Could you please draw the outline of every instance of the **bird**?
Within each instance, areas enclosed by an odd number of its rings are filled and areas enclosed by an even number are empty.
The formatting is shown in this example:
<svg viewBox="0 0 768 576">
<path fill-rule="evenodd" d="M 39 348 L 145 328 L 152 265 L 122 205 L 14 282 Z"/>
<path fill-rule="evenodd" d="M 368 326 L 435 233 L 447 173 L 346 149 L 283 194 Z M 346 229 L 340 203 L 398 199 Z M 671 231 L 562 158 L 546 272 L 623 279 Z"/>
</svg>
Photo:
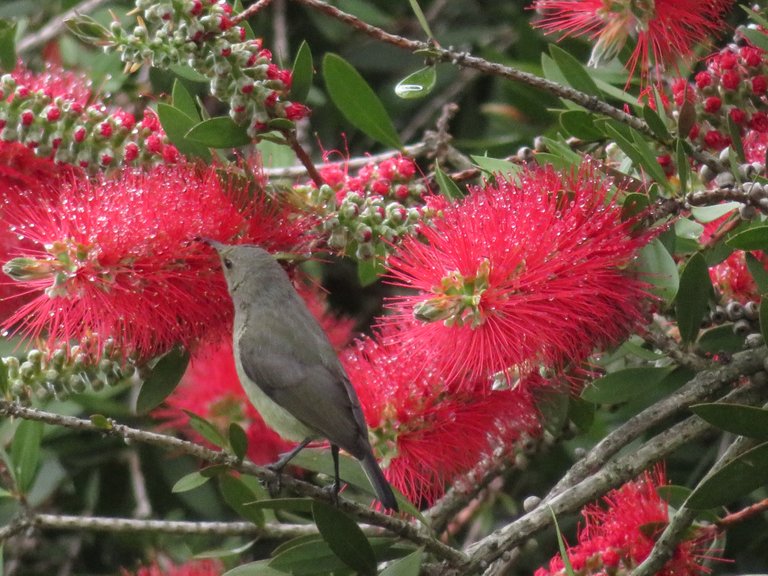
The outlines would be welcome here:
<svg viewBox="0 0 768 576">
<path fill-rule="evenodd" d="M 278 472 L 302 449 L 313 441 L 324 438 L 330 442 L 335 474 L 332 494 L 337 498 L 340 487 L 338 454 L 340 448 L 359 460 L 384 509 L 399 511 L 398 503 L 391 487 L 376 460 L 368 436 L 368 429 L 358 397 L 334 349 L 323 330 L 293 286 L 285 270 L 271 254 L 257 245 L 247 244 L 228 245 L 211 239 L 199 238 L 217 251 L 234 307 L 233 344 L 235 363 L 239 379 L 249 399 L 267 424 L 284 438 L 300 444 L 269 467 Z"/>
</svg>

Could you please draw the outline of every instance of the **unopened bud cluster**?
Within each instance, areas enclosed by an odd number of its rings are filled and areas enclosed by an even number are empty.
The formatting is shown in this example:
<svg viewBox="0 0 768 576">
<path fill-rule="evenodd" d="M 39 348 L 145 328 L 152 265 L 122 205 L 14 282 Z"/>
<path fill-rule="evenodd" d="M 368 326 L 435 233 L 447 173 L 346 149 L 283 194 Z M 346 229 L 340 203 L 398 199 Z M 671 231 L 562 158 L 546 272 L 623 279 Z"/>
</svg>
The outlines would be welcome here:
<svg viewBox="0 0 768 576">
<path fill-rule="evenodd" d="M 729 322 L 733 322 L 733 330 L 734 334 L 747 339 L 747 345 L 751 347 L 755 344 L 759 345 L 763 341 L 759 336 L 760 331 L 759 320 L 759 304 L 755 301 L 749 301 L 742 303 L 736 300 L 730 300 L 724 306 L 718 305 L 711 311 L 709 319 L 712 324 L 719 325 Z"/>
<path fill-rule="evenodd" d="M 431 220 L 439 210 L 439 204 L 423 184 L 415 180 L 416 166 L 412 160 L 400 156 L 377 163 L 371 163 L 361 168 L 355 176 L 350 176 L 343 165 L 324 166 L 319 172 L 326 183 L 318 188 L 312 183 L 295 187 L 309 210 L 319 215 L 322 220 L 321 231 L 327 238 L 328 247 L 362 260 L 369 259 L 386 252 L 391 244 L 406 235 L 417 233 L 420 225 Z"/>
<path fill-rule="evenodd" d="M 136 367 L 129 361 L 125 361 L 116 349 L 113 340 L 107 339 L 100 347 L 96 339 L 70 347 L 63 345 L 51 353 L 36 349 L 29 351 L 23 361 L 14 356 L 2 358 L 2 369 L 7 370 L 7 378 L 0 380 L 6 382 L 2 394 L 4 398 L 27 403 L 35 399 L 44 401 L 52 399 L 65 399 L 71 394 L 102 390 L 106 386 L 115 386 L 128 381 L 136 374 Z"/>
<path fill-rule="evenodd" d="M 275 119 L 299 120 L 310 113 L 306 106 L 288 101 L 291 84 L 291 72 L 280 68 L 272 62 L 272 53 L 263 47 L 260 39 L 246 39 L 246 28 L 232 24 L 232 6 L 221 0 L 136 0 L 136 8 L 140 17 L 138 25 L 131 31 L 124 30 L 116 21 L 108 31 L 102 28 L 101 37 L 91 38 L 97 43 L 120 52 L 123 61 L 136 66 L 149 61 L 155 68 L 166 69 L 174 65 L 187 65 L 210 80 L 211 94 L 229 104 L 231 117 L 238 125 L 246 125 L 249 136 L 253 137 L 270 129 L 268 123 Z"/>
<path fill-rule="evenodd" d="M 692 83 L 682 78 L 675 81 L 672 86 L 673 103 L 671 112 L 673 116 L 677 116 L 686 100 L 694 105 L 696 112 L 696 121 L 687 135 L 693 143 L 716 152 L 724 149 L 732 143 L 729 126 L 729 122 L 736 126 L 743 140 L 748 160 L 764 160 L 765 155 L 752 157 L 750 150 L 758 140 L 765 139 L 768 134 L 768 113 L 765 106 L 768 93 L 768 54 L 763 50 L 750 44 L 741 38 L 737 38 L 738 42 L 730 44 L 708 59 L 706 69 L 696 74 Z"/>
<path fill-rule="evenodd" d="M 77 99 L 64 94 L 57 95 L 48 90 L 29 85 L 7 73 L 0 78 L 0 140 L 23 143 L 41 157 L 51 157 L 57 162 L 79 166 L 83 168 L 106 167 L 118 165 L 149 165 L 157 163 L 172 163 L 178 160 L 179 152 L 168 140 L 154 112 L 149 110 L 138 124 L 133 115 L 123 110 L 111 110 L 99 103 L 85 105 Z"/>
</svg>

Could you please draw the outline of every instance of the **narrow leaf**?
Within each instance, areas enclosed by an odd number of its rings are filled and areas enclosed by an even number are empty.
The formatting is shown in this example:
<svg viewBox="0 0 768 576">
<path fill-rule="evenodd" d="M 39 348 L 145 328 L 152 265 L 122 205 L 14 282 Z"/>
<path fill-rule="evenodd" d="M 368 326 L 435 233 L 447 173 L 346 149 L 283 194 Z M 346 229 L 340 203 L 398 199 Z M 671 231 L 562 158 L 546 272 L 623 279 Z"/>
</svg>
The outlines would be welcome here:
<svg viewBox="0 0 768 576">
<path fill-rule="evenodd" d="M 390 147 L 402 149 L 402 144 L 392 122 L 379 98 L 359 73 L 347 62 L 336 54 L 328 53 L 323 60 L 323 73 L 327 89 L 331 99 L 342 114 L 350 123 L 370 137 Z"/>
<path fill-rule="evenodd" d="M 212 148 L 233 148 L 250 144 L 253 140 L 247 135 L 246 127 L 237 125 L 232 119 L 227 116 L 222 116 L 209 119 L 194 125 L 184 136 L 189 140 L 200 143 Z"/>
<path fill-rule="evenodd" d="M 157 107 L 157 111 L 161 124 L 172 143 L 177 147 L 179 151 L 188 156 L 192 156 L 200 158 L 206 161 L 210 161 L 211 157 L 211 153 L 206 146 L 188 139 L 186 135 L 198 122 L 177 108 L 160 102 Z"/>
<path fill-rule="evenodd" d="M 638 266 L 643 280 L 651 285 L 650 291 L 670 303 L 678 293 L 679 279 L 677 265 L 669 252 L 659 239 L 655 238 L 640 251 L 639 265 Z"/>
<path fill-rule="evenodd" d="M 376 257 L 363 260 L 359 260 L 357 266 L 358 279 L 363 287 L 368 286 L 376 282 L 385 271 L 383 263 Z"/>
<path fill-rule="evenodd" d="M 183 410 L 189 416 L 189 425 L 204 438 L 216 446 L 224 449 L 228 444 L 226 439 L 222 435 L 216 426 L 200 416 L 187 410 Z"/>
<path fill-rule="evenodd" d="M 561 113 L 559 117 L 559 123 L 565 132 L 570 135 L 585 141 L 592 141 L 604 139 L 606 137 L 599 128 L 595 125 L 593 115 L 582 110 L 569 110 Z"/>
<path fill-rule="evenodd" d="M 768 249 L 768 225 L 762 225 L 753 227 L 733 235 L 726 239 L 725 243 L 728 247 L 744 250 L 764 250 Z"/>
<path fill-rule="evenodd" d="M 376 574 L 376 560 L 374 552 L 365 535 L 359 527 L 352 519 L 336 508 L 320 501 L 315 501 L 312 505 L 312 513 L 316 524 L 323 538 L 334 553 L 350 567 L 362 574 Z"/>
<path fill-rule="evenodd" d="M 21 420 L 16 428 L 11 446 L 10 456 L 13 467 L 13 473 L 17 490 L 25 495 L 32 485 L 36 475 L 39 463 L 40 451 L 44 425 L 40 422 L 28 420 Z"/>
<path fill-rule="evenodd" d="M 245 457 L 248 447 L 248 438 L 245 431 L 243 429 L 239 424 L 232 422 L 229 427 L 229 444 L 233 452 L 238 459 L 242 461 Z"/>
<path fill-rule="evenodd" d="M 681 337 L 684 342 L 692 342 L 696 337 L 700 329 L 702 320 L 709 309 L 709 300 L 713 293 L 713 289 L 707 265 L 702 254 L 698 252 L 689 259 L 681 273 L 679 288 L 676 300 L 676 316 Z"/>
<path fill-rule="evenodd" d="M 690 169 L 688 163 L 688 158 L 682 140 L 678 138 L 676 141 L 676 165 L 680 186 L 680 194 L 683 195 L 687 193 L 687 188 L 690 177 Z"/>
<path fill-rule="evenodd" d="M 441 193 L 450 200 L 457 201 L 464 197 L 464 194 L 455 181 L 448 176 L 439 166 L 439 162 L 436 162 L 435 169 L 435 178 Z"/>
<path fill-rule="evenodd" d="M 584 400 L 595 403 L 611 404 L 623 402 L 642 394 L 647 394 L 650 389 L 658 385 L 669 375 L 674 371 L 673 366 L 659 368 L 653 367 L 628 368 L 611 373 L 592 382 L 583 392 L 581 396 Z"/>
<path fill-rule="evenodd" d="M 568 83 L 572 87 L 582 92 L 595 96 L 600 96 L 601 93 L 591 76 L 584 66 L 575 58 L 569 53 L 555 44 L 550 44 L 549 49 L 550 54 Z"/>
<path fill-rule="evenodd" d="M 380 574 L 380 576 L 419 576 L 423 558 L 423 549 L 420 548 L 410 554 L 392 563 L 384 570 Z"/>
<path fill-rule="evenodd" d="M 286 576 L 287 572 L 271 568 L 268 564 L 271 560 L 258 560 L 260 561 L 251 562 L 231 569 L 225 572 L 222 576 Z"/>
<path fill-rule="evenodd" d="M 290 99 L 299 102 L 305 102 L 312 85 L 314 70 L 313 58 L 310 47 L 306 41 L 302 41 L 295 58 L 292 69 L 292 82 L 290 94 Z"/>
<path fill-rule="evenodd" d="M 754 280 L 759 292 L 762 294 L 768 293 L 768 271 L 760 260 L 750 253 L 746 253 L 745 258 L 747 267 Z"/>
<path fill-rule="evenodd" d="M 172 488 L 172 493 L 180 493 L 190 491 L 203 485 L 209 481 L 210 477 L 205 476 L 196 471 L 184 476 L 177 481 Z"/>
<path fill-rule="evenodd" d="M 565 570 L 566 576 L 575 576 L 574 570 L 569 557 L 566 545 L 561 532 L 554 510 L 550 507 L 549 509 L 553 520 L 557 537 L 559 551 Z"/>
<path fill-rule="evenodd" d="M 257 500 L 258 496 L 251 491 L 241 480 L 228 474 L 219 476 L 219 484 L 220 490 L 225 501 L 231 508 L 241 516 L 259 526 L 264 526 L 264 517 L 263 513 L 259 508 L 247 505 Z"/>
<path fill-rule="evenodd" d="M 484 172 L 489 175 L 501 174 L 514 176 L 516 174 L 521 170 L 520 166 L 508 160 L 503 159 L 477 155 L 470 155 L 472 161 Z"/>
<path fill-rule="evenodd" d="M 727 117 L 727 124 L 728 130 L 731 140 L 731 146 L 736 155 L 738 162 L 745 163 L 745 154 L 739 126 L 734 121 L 729 114 Z"/>
<path fill-rule="evenodd" d="M 398 83 L 395 87 L 395 94 L 402 99 L 417 99 L 427 96 L 433 89 L 436 83 L 437 75 L 435 66 L 427 66 L 412 73 Z"/>
<path fill-rule="evenodd" d="M 764 441 L 768 441 L 768 410 L 752 406 L 733 404 L 710 403 L 691 406 L 691 410 L 700 417 L 719 429 L 739 435 Z"/>
<path fill-rule="evenodd" d="M 16 22 L 11 21 L 4 19 L 0 19 L 0 70 L 10 72 L 16 67 L 17 61 L 15 46 L 15 39 L 17 26 Z"/>
<path fill-rule="evenodd" d="M 687 506 L 693 509 L 707 509 L 725 505 L 765 485 L 768 477 L 768 441 L 755 447 L 742 454 L 727 464 L 721 469 L 696 487 L 687 502 Z"/>
<path fill-rule="evenodd" d="M 313 500 L 308 498 L 273 498 L 269 499 L 256 500 L 245 505 L 260 509 L 281 510 L 302 513 L 307 513 L 311 511 Z"/>
<path fill-rule="evenodd" d="M 739 33 L 741 34 L 757 47 L 765 51 L 768 51 L 768 36 L 761 31 L 744 27 L 739 27 Z"/>
<path fill-rule="evenodd" d="M 142 385 L 137 399 L 136 410 L 138 414 L 145 414 L 163 402 L 173 391 L 181 380 L 189 362 L 189 354 L 179 348 L 174 348 L 159 359 L 152 368 L 151 372 Z"/>
<path fill-rule="evenodd" d="M 671 135 L 665 123 L 656 111 L 648 105 L 645 105 L 642 110 L 642 114 L 644 119 L 656 136 L 663 140 L 667 140 L 671 138 Z"/>
<path fill-rule="evenodd" d="M 202 119 L 194 99 L 182 82 L 175 78 L 172 90 L 172 101 L 173 107 L 179 110 L 192 119 L 198 122 Z"/>
<path fill-rule="evenodd" d="M 427 20 L 417 0 L 409 0 L 409 3 L 422 29 L 429 39 L 433 39 L 434 37 Z"/>
<path fill-rule="evenodd" d="M 759 313 L 759 321 L 761 333 L 763 337 L 764 342 L 768 342 L 768 295 L 764 294 L 761 297 Z"/>
<path fill-rule="evenodd" d="M 693 207 L 690 209 L 692 214 L 696 220 L 702 223 L 708 223 L 718 219 L 725 215 L 734 211 L 742 205 L 740 202 L 733 201 L 735 202 L 728 202 L 711 206 Z"/>
</svg>

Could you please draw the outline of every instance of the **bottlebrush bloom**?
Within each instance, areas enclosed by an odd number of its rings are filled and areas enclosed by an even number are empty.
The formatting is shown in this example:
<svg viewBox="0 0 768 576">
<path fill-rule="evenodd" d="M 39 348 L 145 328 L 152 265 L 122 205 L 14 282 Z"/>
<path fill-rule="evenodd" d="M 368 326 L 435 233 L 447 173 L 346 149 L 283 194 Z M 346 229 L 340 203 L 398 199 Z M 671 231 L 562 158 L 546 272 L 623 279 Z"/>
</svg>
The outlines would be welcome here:
<svg viewBox="0 0 768 576">
<path fill-rule="evenodd" d="M 123 569 L 120 576 L 219 576 L 224 573 L 224 566 L 217 560 L 204 559 L 206 560 L 195 560 L 179 565 L 174 565 L 169 562 L 164 562 L 162 565 L 156 561 L 149 565 L 141 567 L 136 572 L 130 572 Z"/>
<path fill-rule="evenodd" d="M 294 444 L 284 440 L 266 425 L 257 411 L 248 400 L 239 380 L 235 366 L 231 334 L 227 333 L 221 341 L 209 343 L 197 349 L 179 385 L 165 401 L 166 406 L 152 412 L 155 418 L 164 421 L 163 426 L 179 429 L 196 441 L 202 441 L 201 437 L 189 427 L 188 418 L 184 411 L 189 411 L 203 417 L 217 426 L 225 437 L 230 423 L 239 423 L 246 431 L 249 440 L 248 456 L 255 464 L 267 464 L 275 462 L 281 453 L 287 451 Z M 336 349 L 340 350 L 350 341 L 353 321 L 337 318 L 325 312 L 324 304 L 317 293 L 304 286 L 300 292 L 310 310 L 318 320 Z"/>
<path fill-rule="evenodd" d="M 231 318 L 228 293 L 214 252 L 192 239 L 200 235 L 225 242 L 240 241 L 260 243 L 261 238 L 244 217 L 253 211 L 256 200 L 239 198 L 236 189 L 222 184 L 215 170 L 181 165 L 156 168 L 148 172 L 127 169 L 106 180 L 72 180 L 61 187 L 58 198 L 50 202 L 8 207 L 7 215 L 18 233 L 35 243 L 36 250 L 26 250 L 4 266 L 4 271 L 36 297 L 18 310 L 3 326 L 35 339 L 47 331 L 49 343 L 78 340 L 91 333 L 103 338 L 112 336 L 120 348 L 148 357 L 177 344 L 190 345 L 202 338 L 227 329 Z M 267 239 L 272 232 L 264 230 Z"/>
<path fill-rule="evenodd" d="M 635 47 L 627 64 L 631 78 L 639 63 L 642 78 L 647 79 L 651 66 L 674 64 L 679 59 L 691 56 L 696 45 L 705 41 L 722 30 L 724 16 L 733 4 L 733 0 L 537 0 L 532 6 L 544 17 L 536 24 L 548 33 L 560 33 L 561 37 L 584 36 L 596 42 L 593 48 L 590 65 L 598 65 L 616 57 L 630 37 L 636 38 Z"/>
<path fill-rule="evenodd" d="M 344 366 L 359 396 L 368 425 L 374 449 L 390 482 L 416 504 L 430 504 L 443 494 L 453 481 L 480 465 L 497 451 L 509 454 L 520 435 L 538 433 L 538 419 L 532 396 L 533 380 L 512 389 L 481 394 L 466 390 L 453 390 L 446 392 L 446 383 L 423 348 L 405 348 L 392 343 L 388 338 L 365 338 L 343 357 Z"/>
<path fill-rule="evenodd" d="M 511 370 L 525 374 L 538 364 L 559 368 L 570 362 L 578 365 L 595 347 L 616 343 L 643 319 L 642 302 L 646 296 L 645 285 L 624 271 L 638 249 L 648 241 L 650 233 L 633 235 L 634 221 L 621 221 L 621 208 L 607 198 L 610 182 L 596 175 L 586 163 L 579 172 L 559 173 L 550 168 L 520 172 L 517 181 L 499 179 L 497 184 L 474 189 L 461 204 L 444 209 L 444 216 L 421 230 L 426 243 L 409 236 L 389 260 L 391 282 L 417 292 L 391 298 L 387 305 L 393 312 L 381 322 L 404 326 L 399 336 L 412 349 L 428 348 L 449 381 L 459 378 L 486 378 L 497 372 Z"/>
<path fill-rule="evenodd" d="M 667 483 L 663 468 L 659 467 L 652 472 L 645 472 L 640 478 L 625 484 L 620 488 L 609 492 L 603 499 L 604 507 L 597 504 L 588 505 L 582 512 L 585 523 L 578 533 L 578 544 L 568 548 L 568 556 L 575 572 L 581 576 L 609 574 L 619 576 L 627 575 L 649 555 L 658 536 L 669 522 L 668 504 L 658 495 L 657 488 Z M 715 533 L 700 526 L 696 526 L 687 533 L 686 539 L 677 544 L 673 555 L 657 576 L 696 576 L 710 572 L 701 562 L 712 556 L 707 546 L 713 541 Z M 560 554 L 550 560 L 549 568 L 539 568 L 534 576 L 558 576 L 566 574 Z"/>
</svg>

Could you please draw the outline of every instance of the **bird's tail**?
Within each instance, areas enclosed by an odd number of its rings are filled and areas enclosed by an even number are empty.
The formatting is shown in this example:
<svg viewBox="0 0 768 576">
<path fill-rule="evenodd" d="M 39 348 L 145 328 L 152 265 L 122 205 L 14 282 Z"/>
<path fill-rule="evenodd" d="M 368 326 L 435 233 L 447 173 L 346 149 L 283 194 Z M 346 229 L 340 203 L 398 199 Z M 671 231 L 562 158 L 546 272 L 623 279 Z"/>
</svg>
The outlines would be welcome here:
<svg viewBox="0 0 768 576">
<path fill-rule="evenodd" d="M 396 513 L 399 509 L 398 504 L 392 489 L 372 453 L 370 450 L 361 461 L 362 466 L 376 493 L 377 497 L 385 509 L 394 510 Z"/>
</svg>

